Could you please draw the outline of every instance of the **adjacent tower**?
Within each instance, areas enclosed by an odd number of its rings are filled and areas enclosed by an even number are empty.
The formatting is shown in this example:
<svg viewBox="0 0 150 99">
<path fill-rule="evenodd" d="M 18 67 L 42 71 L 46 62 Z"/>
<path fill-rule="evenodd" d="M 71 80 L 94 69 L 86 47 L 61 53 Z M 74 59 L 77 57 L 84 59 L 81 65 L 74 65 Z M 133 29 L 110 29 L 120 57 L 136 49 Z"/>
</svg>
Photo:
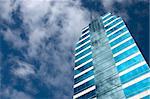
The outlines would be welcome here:
<svg viewBox="0 0 150 99">
<path fill-rule="evenodd" d="M 130 33 L 125 24 L 121 18 L 113 15 L 111 13 L 107 13 L 107 14 L 94 20 L 86 27 L 82 30 L 82 34 L 77 43 L 75 50 L 75 56 L 74 79 L 74 94 L 73 99 L 128 99 L 149 99 L 150 97 L 150 69 L 148 65 L 142 55 Z"/>
</svg>

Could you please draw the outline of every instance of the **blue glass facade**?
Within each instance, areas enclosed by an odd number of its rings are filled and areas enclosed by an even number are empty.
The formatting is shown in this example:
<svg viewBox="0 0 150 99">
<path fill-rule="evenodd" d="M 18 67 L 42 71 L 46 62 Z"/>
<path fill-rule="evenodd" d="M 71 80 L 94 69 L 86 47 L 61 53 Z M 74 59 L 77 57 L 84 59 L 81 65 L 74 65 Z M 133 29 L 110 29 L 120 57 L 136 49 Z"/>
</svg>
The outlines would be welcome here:
<svg viewBox="0 0 150 99">
<path fill-rule="evenodd" d="M 86 27 L 82 30 L 82 34 L 78 41 L 76 45 L 75 52 L 75 57 L 74 78 L 74 94 L 73 99 L 128 99 L 149 99 L 150 95 L 150 69 L 137 46 L 128 29 L 122 19 L 122 18 L 115 16 L 110 13 L 107 13 L 107 14 L 96 19 L 91 22 L 88 27 Z"/>
<path fill-rule="evenodd" d="M 94 72 L 93 68 L 92 55 L 90 35 L 89 29 L 87 28 L 82 31 L 82 34 L 80 38 L 79 37 L 79 42 L 77 44 L 75 51 L 75 60 L 74 77 L 74 94 L 73 98 L 76 99 L 86 99 L 91 98 L 89 99 L 96 97 L 96 94 L 95 89 L 96 89 L 94 77 Z M 91 91 L 88 91 L 89 90 Z"/>
</svg>

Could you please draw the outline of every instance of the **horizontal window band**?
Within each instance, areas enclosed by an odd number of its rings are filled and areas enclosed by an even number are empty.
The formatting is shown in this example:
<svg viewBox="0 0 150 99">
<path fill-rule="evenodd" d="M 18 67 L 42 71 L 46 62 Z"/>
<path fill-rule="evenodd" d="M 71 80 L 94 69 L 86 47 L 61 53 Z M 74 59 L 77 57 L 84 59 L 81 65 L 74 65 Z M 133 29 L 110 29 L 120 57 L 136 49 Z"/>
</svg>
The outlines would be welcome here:
<svg viewBox="0 0 150 99">
<path fill-rule="evenodd" d="M 87 56 L 92 54 L 92 51 L 90 51 L 90 52 L 77 59 L 75 59 L 75 63 L 86 57 L 87 57 Z"/>
<path fill-rule="evenodd" d="M 148 96 L 149 94 L 150 96 L 150 90 L 146 90 L 142 92 L 133 96 L 128 98 L 129 99 L 140 99 L 144 98 L 145 99 L 144 97 Z"/>
<path fill-rule="evenodd" d="M 147 79 L 144 79 L 128 87 L 124 89 L 123 88 L 124 92 L 125 96 L 126 94 L 126 98 L 128 98 L 140 93 L 144 91 L 149 89 L 149 81 L 150 79 L 149 78 L 145 78 Z"/>
<path fill-rule="evenodd" d="M 117 44 L 118 43 L 119 43 L 124 40 L 132 36 L 130 34 L 129 32 L 127 33 L 114 41 L 109 44 L 112 46 L 113 46 Z"/>
<path fill-rule="evenodd" d="M 93 75 L 94 75 L 94 70 L 92 70 L 94 69 L 90 70 L 87 72 L 81 75 L 74 79 L 74 84 L 76 84 L 84 80 Z"/>
<path fill-rule="evenodd" d="M 117 71 L 120 72 L 121 72 L 139 63 L 145 61 L 142 55 L 140 54 L 138 55 L 133 56 L 131 59 L 130 59 L 117 66 Z"/>
<path fill-rule="evenodd" d="M 112 50 L 113 55 L 114 54 L 117 53 L 122 50 L 135 43 L 134 40 L 135 39 L 131 39 L 126 42 L 117 47 Z"/>
<path fill-rule="evenodd" d="M 82 34 L 86 33 L 88 30 L 87 28 L 86 30 L 82 31 Z"/>
<path fill-rule="evenodd" d="M 94 75 L 91 76 L 84 80 L 74 85 L 74 89 L 75 88 L 93 79 L 94 79 Z"/>
<path fill-rule="evenodd" d="M 119 29 L 121 27 L 126 25 L 122 22 L 122 23 L 113 28 L 107 32 L 106 31 L 107 35 L 108 35 Z M 125 29 L 124 28 L 120 30 L 113 35 L 114 36 L 115 35 L 116 37 L 116 33 L 117 35 L 120 34 L 120 32 L 124 32 Z M 110 41 L 112 39 L 113 38 L 109 37 Z M 126 29 L 127 31 L 127 28 Z M 118 33 L 119 34 L 117 34 L 117 33 Z M 110 38 L 111 38 L 111 39 L 110 39 Z"/>
<path fill-rule="evenodd" d="M 88 48 L 88 49 L 84 51 L 76 56 L 75 55 L 75 59 L 78 59 L 83 56 L 89 53 L 90 52 L 92 52 L 91 48 Z"/>
<path fill-rule="evenodd" d="M 123 26 L 119 28 L 111 33 L 107 35 L 108 38 L 112 35 L 121 30 L 124 28 L 126 28 L 126 26 L 124 24 Z"/>
<path fill-rule="evenodd" d="M 114 20 L 118 18 L 115 16 L 114 15 L 111 19 L 104 23 L 103 21 L 103 27 L 104 25 L 105 29 L 107 29 L 112 25 L 109 25 L 105 27 L 105 25 L 106 25 L 110 23 Z"/>
<path fill-rule="evenodd" d="M 146 63 L 145 65 L 141 66 L 138 68 L 137 68 L 134 70 L 130 72 L 129 72 L 126 74 L 122 76 L 120 76 L 121 83 L 124 84 L 129 82 L 145 74 L 149 72 L 149 68 Z"/>
<path fill-rule="evenodd" d="M 123 36 L 127 34 L 128 33 L 130 32 L 128 31 L 126 31 L 124 32 L 110 40 L 109 43 L 111 43 Z"/>
<path fill-rule="evenodd" d="M 119 55 L 128 50 L 136 46 L 135 42 L 134 44 L 131 45 L 118 52 L 114 54 L 113 53 L 113 57 L 115 57 Z"/>
<path fill-rule="evenodd" d="M 88 33 L 85 33 L 84 35 L 80 35 L 82 36 L 78 39 L 80 40 L 88 36 L 89 34 L 90 36 L 89 31 Z"/>
<path fill-rule="evenodd" d="M 78 70 L 76 69 L 80 68 L 86 64 L 94 60 L 92 59 L 91 59 L 87 60 L 87 61 L 83 63 L 78 66 L 77 66 L 73 69 Z"/>
<path fill-rule="evenodd" d="M 121 21 L 117 23 L 110 27 L 111 28 L 106 29 L 106 32 L 110 31 L 112 28 L 116 27 L 120 24 L 124 22 L 122 21 Z"/>
<path fill-rule="evenodd" d="M 139 51 L 138 52 L 132 55 L 131 55 L 128 57 L 116 63 L 116 67 L 117 66 L 125 62 L 138 55 L 141 54 Z"/>
<path fill-rule="evenodd" d="M 81 30 L 83 32 L 89 28 L 89 26 L 86 27 Z"/>
<path fill-rule="evenodd" d="M 91 42 L 89 39 L 88 41 L 77 47 L 74 49 L 76 50 L 80 48 L 90 42 Z"/>
<path fill-rule="evenodd" d="M 123 21 L 120 17 L 118 19 L 114 21 L 112 19 L 112 23 L 110 20 L 109 24 L 110 23 L 112 24 L 110 24 L 104 28 L 106 29 L 104 30 L 107 30 L 115 25 L 120 22 Z M 118 25 L 113 28 L 120 26 L 120 24 Z M 123 22 L 121 24 L 125 24 Z M 110 32 L 109 30 L 107 34 Z M 114 28 L 110 29 L 111 30 Z M 116 19 L 116 18 L 115 17 L 115 19 Z"/>
<path fill-rule="evenodd" d="M 88 31 L 90 30 L 86 31 L 85 33 L 81 34 L 81 36 L 82 38 L 91 31 Z"/>
<path fill-rule="evenodd" d="M 96 86 L 95 85 L 91 87 L 77 94 L 73 96 L 73 99 L 76 99 L 81 96 L 87 93 L 96 89 Z"/>
<path fill-rule="evenodd" d="M 76 56 L 80 54 L 86 50 L 92 47 L 91 46 L 90 44 L 89 46 L 85 48 L 77 53 L 75 53 L 75 57 Z"/>
<path fill-rule="evenodd" d="M 130 56 L 131 55 L 132 55 L 138 52 L 140 50 L 135 46 L 126 51 L 115 57 L 114 58 L 115 62 L 118 62 Z"/>
<path fill-rule="evenodd" d="M 74 51 L 77 53 L 84 49 L 85 48 L 91 45 L 91 42 L 89 42 L 83 45 L 83 46 L 76 50 Z"/>
<path fill-rule="evenodd" d="M 95 89 L 91 91 L 77 98 L 78 99 L 93 99 L 93 97 L 96 97 L 96 90 Z"/>
<path fill-rule="evenodd" d="M 88 72 L 89 71 L 94 69 L 94 67 L 92 66 L 87 69 L 74 76 L 74 79 Z"/>
<path fill-rule="evenodd" d="M 74 89 L 74 94 L 77 94 L 83 91 L 84 90 L 85 90 L 90 87 L 94 85 L 95 85 L 95 83 L 94 79 L 92 79 L 79 86 L 75 88 Z"/>
<path fill-rule="evenodd" d="M 122 76 L 128 73 L 129 72 L 133 71 L 131 70 L 135 70 L 135 69 L 140 67 L 141 66 L 145 65 L 146 63 L 147 62 L 143 61 L 139 63 L 123 71 L 119 73 L 119 76 Z"/>
<path fill-rule="evenodd" d="M 115 48 L 128 41 L 133 38 L 131 37 L 131 35 L 130 37 L 124 40 L 117 44 L 113 46 L 111 46 L 111 50 L 113 50 Z"/>
<path fill-rule="evenodd" d="M 76 70 L 74 70 L 74 75 L 76 75 L 87 69 L 92 66 L 93 66 L 93 63 L 91 62 L 88 63 L 83 66 L 84 67 L 79 68 Z"/>
<path fill-rule="evenodd" d="M 89 60 L 90 59 L 92 59 L 92 54 L 89 54 L 89 55 L 76 62 L 75 61 L 75 66 L 78 66 L 83 63 Z"/>
<path fill-rule="evenodd" d="M 90 39 L 90 35 L 89 35 L 84 38 L 82 38 L 82 39 L 78 41 L 76 45 L 81 45 L 81 42 L 83 42 L 88 39 Z"/>
<path fill-rule="evenodd" d="M 87 33 L 82 34 L 79 39 L 80 40 L 76 43 L 78 46 L 78 42 L 79 44 L 82 40 L 83 39 L 87 37 L 88 36 L 90 36 L 89 32 L 85 32 Z"/>
<path fill-rule="evenodd" d="M 121 18 L 117 18 L 108 23 L 103 26 L 106 27 L 116 21 L 120 19 Z"/>
<path fill-rule="evenodd" d="M 124 89 L 139 82 L 145 79 L 150 77 L 150 72 L 149 72 L 145 74 L 135 79 L 134 79 L 131 81 L 122 85 L 123 90 Z"/>
<path fill-rule="evenodd" d="M 108 13 L 100 18 L 104 19 L 102 20 L 104 21 L 107 17 L 111 15 L 111 13 Z"/>
<path fill-rule="evenodd" d="M 114 17 L 115 16 L 112 16 L 107 19 L 103 21 L 103 25 L 104 24 L 108 21 Z"/>
<path fill-rule="evenodd" d="M 115 33 L 108 37 L 109 41 L 111 41 L 111 40 L 125 32 L 129 34 L 130 34 L 130 33 L 127 28 L 128 27 L 124 26 L 120 28 L 123 28 L 118 30 L 115 32 Z M 113 32 L 112 31 L 112 33 L 113 33 Z M 111 34 L 111 33 L 110 32 L 110 34 Z"/>
</svg>

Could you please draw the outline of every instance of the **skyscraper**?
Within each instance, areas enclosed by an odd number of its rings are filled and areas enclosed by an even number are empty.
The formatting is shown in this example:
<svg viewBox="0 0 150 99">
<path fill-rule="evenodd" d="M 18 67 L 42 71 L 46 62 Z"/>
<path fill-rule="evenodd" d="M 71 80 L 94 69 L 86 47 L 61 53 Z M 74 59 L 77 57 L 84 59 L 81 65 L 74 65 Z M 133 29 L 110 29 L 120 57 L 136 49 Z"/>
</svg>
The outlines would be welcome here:
<svg viewBox="0 0 150 99">
<path fill-rule="evenodd" d="M 75 50 L 75 56 L 74 79 L 74 94 L 73 99 L 128 99 L 150 99 L 150 69 L 137 46 L 128 29 L 123 21 L 121 17 L 118 17 L 109 13 L 107 13 L 107 14 L 98 18 L 94 20 L 86 27 L 82 30 L 82 34 L 77 43 Z"/>
</svg>

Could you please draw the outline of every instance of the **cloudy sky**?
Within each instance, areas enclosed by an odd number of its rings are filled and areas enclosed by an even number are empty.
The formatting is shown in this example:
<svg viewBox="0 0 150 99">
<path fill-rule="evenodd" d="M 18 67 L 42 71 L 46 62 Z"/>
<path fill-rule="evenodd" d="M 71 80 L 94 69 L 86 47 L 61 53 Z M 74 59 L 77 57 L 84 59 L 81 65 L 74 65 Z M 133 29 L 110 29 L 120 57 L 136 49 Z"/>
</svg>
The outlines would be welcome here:
<svg viewBox="0 0 150 99">
<path fill-rule="evenodd" d="M 108 12 L 121 16 L 124 20 L 131 33 L 138 45 L 143 55 L 149 64 L 149 0 L 0 0 L 0 86 L 0 95 L 1 99 L 71 99 L 73 92 L 73 69 L 74 65 L 73 61 L 74 59 L 73 55 L 75 44 L 81 34 L 81 29 L 89 24 L 91 20 L 91 12 L 98 16 L 102 15 Z"/>
</svg>

